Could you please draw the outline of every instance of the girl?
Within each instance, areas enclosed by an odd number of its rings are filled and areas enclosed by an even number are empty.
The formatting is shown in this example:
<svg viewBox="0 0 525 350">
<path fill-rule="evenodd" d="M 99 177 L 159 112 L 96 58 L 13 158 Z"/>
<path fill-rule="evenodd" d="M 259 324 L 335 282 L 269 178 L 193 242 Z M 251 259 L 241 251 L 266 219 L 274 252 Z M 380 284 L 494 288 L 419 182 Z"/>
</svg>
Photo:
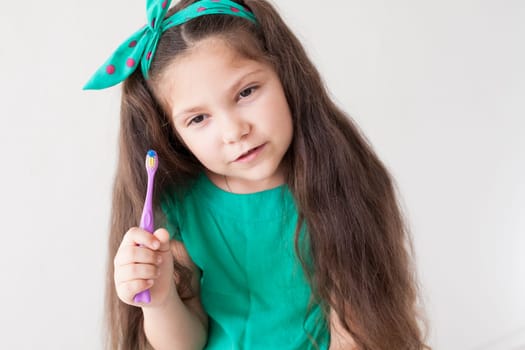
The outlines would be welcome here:
<svg viewBox="0 0 525 350">
<path fill-rule="evenodd" d="M 123 43 L 85 88 L 104 88 L 123 81 L 119 162 L 114 187 L 109 253 L 113 260 L 108 269 L 107 294 L 109 349 L 124 349 L 419 349 L 426 348 L 419 322 L 423 320 L 416 307 L 418 293 L 410 237 L 396 199 L 394 181 L 354 123 L 329 98 L 318 73 L 299 42 L 269 3 L 264 0 L 230 1 L 226 0 L 182 1 L 169 10 L 169 1 L 148 1 L 148 24 Z M 157 151 L 160 161 L 156 177 L 156 220 L 164 225 L 152 235 L 132 225 L 140 219 L 146 182 L 144 157 L 150 147 Z M 133 302 L 134 295 L 149 288 L 152 300 L 147 304 Z"/>
</svg>

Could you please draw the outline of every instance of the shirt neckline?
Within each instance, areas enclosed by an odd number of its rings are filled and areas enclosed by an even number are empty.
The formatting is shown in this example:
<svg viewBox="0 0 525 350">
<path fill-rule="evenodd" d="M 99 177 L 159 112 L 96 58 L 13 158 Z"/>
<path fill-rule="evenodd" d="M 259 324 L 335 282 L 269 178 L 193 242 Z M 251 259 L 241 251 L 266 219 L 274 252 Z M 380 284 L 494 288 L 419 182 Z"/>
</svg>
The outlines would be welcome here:
<svg viewBox="0 0 525 350">
<path fill-rule="evenodd" d="M 214 184 L 205 173 L 201 173 L 198 178 L 194 188 L 198 193 L 198 198 L 202 198 L 203 202 L 225 215 L 241 219 L 243 218 L 251 220 L 263 220 L 278 217 L 282 217 L 283 213 L 288 213 L 289 210 L 295 210 L 295 206 L 293 198 L 287 184 L 283 184 L 270 189 L 256 192 L 239 194 L 226 191 Z"/>
</svg>

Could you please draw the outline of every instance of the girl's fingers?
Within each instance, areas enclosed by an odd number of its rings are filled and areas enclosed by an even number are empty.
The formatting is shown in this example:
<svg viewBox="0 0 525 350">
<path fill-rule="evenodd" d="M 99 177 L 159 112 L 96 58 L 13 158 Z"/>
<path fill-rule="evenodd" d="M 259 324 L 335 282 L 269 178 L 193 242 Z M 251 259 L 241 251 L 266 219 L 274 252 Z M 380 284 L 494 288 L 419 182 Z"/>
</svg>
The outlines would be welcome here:
<svg viewBox="0 0 525 350">
<path fill-rule="evenodd" d="M 127 282 L 140 279 L 144 280 L 151 279 L 156 279 L 160 275 L 160 270 L 157 266 L 148 264 L 130 264 L 126 265 L 123 265 L 116 269 L 114 278 L 116 284 Z"/>
<path fill-rule="evenodd" d="M 124 236 L 122 241 L 121 246 L 135 246 L 140 245 L 145 246 L 153 250 L 157 250 L 160 247 L 161 243 L 158 238 L 154 235 L 144 230 L 137 227 L 133 227 L 127 231 L 127 232 Z"/>
<path fill-rule="evenodd" d="M 158 251 L 162 252 L 166 252 L 170 250 L 170 238 L 169 234 L 167 230 L 163 228 L 158 228 L 153 234 L 154 237 L 159 241 L 160 245 Z"/>
<path fill-rule="evenodd" d="M 115 257 L 114 262 L 115 267 L 132 263 L 143 263 L 147 264 L 158 265 L 162 262 L 162 258 L 160 254 L 145 247 L 135 246 L 126 246 L 121 248 Z"/>
<path fill-rule="evenodd" d="M 164 300 L 169 292 L 173 290 L 173 258 L 170 247 L 169 233 L 164 229 L 159 229 L 152 234 L 136 227 L 128 230 L 124 236 L 119 248 L 114 258 L 114 281 L 118 297 L 124 302 L 128 304 L 138 306 L 133 300 L 136 294 L 150 288 L 155 285 L 151 291 L 152 299 L 159 300 Z"/>
<path fill-rule="evenodd" d="M 124 282 L 117 285 L 117 293 L 120 299 L 126 303 L 131 305 L 135 305 L 134 298 L 137 294 L 147 289 L 151 288 L 154 283 L 154 280 L 131 280 L 133 281 Z"/>
</svg>

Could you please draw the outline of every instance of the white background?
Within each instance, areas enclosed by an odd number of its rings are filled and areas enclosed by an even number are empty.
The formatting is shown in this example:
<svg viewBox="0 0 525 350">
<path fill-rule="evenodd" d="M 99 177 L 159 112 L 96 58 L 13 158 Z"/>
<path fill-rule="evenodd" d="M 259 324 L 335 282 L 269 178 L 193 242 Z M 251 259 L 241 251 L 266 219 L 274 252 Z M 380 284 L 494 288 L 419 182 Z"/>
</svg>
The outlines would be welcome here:
<svg viewBox="0 0 525 350">
<path fill-rule="evenodd" d="M 523 349 L 525 345 L 525 4 L 522 0 L 364 1 L 317 1 L 285 0 L 276 2 L 286 20 L 300 38 L 320 70 L 335 100 L 357 121 L 397 180 L 414 234 L 418 266 L 431 325 L 430 344 L 436 349 L 456 350 Z M 0 149 L 4 150 L 0 179 L 2 238 L 0 257 L 0 332 L 2 349 L 100 349 L 107 231 L 109 218 L 111 187 L 115 170 L 120 87 L 97 92 L 81 91 L 81 87 L 118 44 L 145 23 L 145 1 L 68 0 L 42 1 L 5 1 L 0 12 Z"/>
</svg>

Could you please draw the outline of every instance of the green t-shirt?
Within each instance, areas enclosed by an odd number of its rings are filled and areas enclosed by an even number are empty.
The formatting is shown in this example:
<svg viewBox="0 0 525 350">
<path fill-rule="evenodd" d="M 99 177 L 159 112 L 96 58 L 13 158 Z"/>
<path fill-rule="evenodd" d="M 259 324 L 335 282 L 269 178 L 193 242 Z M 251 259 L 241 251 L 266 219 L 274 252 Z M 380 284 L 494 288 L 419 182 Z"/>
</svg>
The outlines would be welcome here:
<svg viewBox="0 0 525 350">
<path fill-rule="evenodd" d="M 293 197 L 286 185 L 259 192 L 247 194 L 236 194 L 224 191 L 213 184 L 203 173 L 178 201 L 176 196 L 166 197 L 161 206 L 167 220 L 166 225 L 171 238 L 182 241 L 195 264 L 202 270 L 201 287 L 201 301 L 209 317 L 208 341 L 205 349 L 241 349 L 245 350 L 260 349 L 316 349 L 308 337 L 314 338 L 321 350 L 328 349 L 330 335 L 319 304 L 314 303 L 308 310 L 311 290 L 294 250 L 294 238 L 297 221 L 297 212 Z"/>
</svg>

